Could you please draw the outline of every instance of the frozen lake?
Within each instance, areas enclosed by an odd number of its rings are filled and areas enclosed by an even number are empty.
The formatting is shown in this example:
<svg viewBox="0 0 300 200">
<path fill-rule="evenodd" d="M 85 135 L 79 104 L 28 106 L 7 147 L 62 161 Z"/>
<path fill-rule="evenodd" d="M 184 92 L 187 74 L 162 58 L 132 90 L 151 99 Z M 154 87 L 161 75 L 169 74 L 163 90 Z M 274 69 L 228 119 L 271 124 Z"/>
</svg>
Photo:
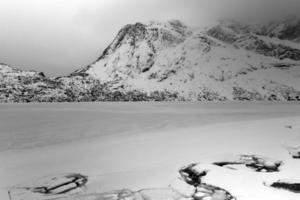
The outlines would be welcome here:
<svg viewBox="0 0 300 200">
<path fill-rule="evenodd" d="M 0 199 L 8 199 L 8 191 L 12 189 L 14 196 L 13 200 L 39 200 L 43 198 L 27 191 L 18 193 L 16 188 L 21 184 L 26 187 L 46 176 L 54 177 L 64 173 L 80 173 L 88 176 L 89 180 L 84 188 L 84 194 L 97 194 L 118 189 L 128 188 L 135 191 L 147 188 L 168 188 L 178 175 L 178 169 L 192 163 L 205 163 L 199 166 L 209 171 L 206 181 L 210 184 L 226 189 L 240 200 L 282 199 L 291 200 L 299 200 L 299 194 L 278 190 L 272 190 L 263 184 L 282 179 L 293 179 L 300 181 L 300 163 L 298 159 L 293 159 L 287 150 L 291 147 L 300 147 L 300 103 L 229 102 L 223 103 L 206 103 L 176 102 L 170 103 L 142 102 L 130 103 L 60 103 L 38 104 L 0 104 Z M 259 155 L 281 161 L 282 165 L 278 173 L 257 173 L 242 169 L 232 170 L 211 165 L 210 161 L 221 161 L 229 156 L 242 155 Z M 61 200 L 70 200 L 68 195 Z"/>
<path fill-rule="evenodd" d="M 84 139 L 87 140 L 97 137 L 109 136 L 123 134 L 145 133 L 160 130 L 169 130 L 207 124 L 230 122 L 234 121 L 272 118 L 294 116 L 300 116 L 300 103 L 261 103 L 249 102 L 245 103 L 241 102 L 227 103 L 186 103 L 182 102 L 166 103 L 154 103 L 142 102 L 131 103 L 59 103 L 37 104 L 0 104 L 0 151 L 25 148 L 37 147 L 55 144 L 67 143 Z"/>
</svg>

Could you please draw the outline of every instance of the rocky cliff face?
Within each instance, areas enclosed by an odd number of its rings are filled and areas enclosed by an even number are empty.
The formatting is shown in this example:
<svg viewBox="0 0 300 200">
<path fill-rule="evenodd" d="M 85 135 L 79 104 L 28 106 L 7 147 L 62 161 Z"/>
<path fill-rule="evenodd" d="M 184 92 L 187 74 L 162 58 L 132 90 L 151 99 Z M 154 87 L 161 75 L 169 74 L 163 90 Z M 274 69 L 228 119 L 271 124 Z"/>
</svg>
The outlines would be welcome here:
<svg viewBox="0 0 300 200">
<path fill-rule="evenodd" d="M 2 77 L 1 96 L 2 101 L 110 101 L 117 100 L 121 101 L 144 100 L 188 100 L 211 101 L 236 100 L 300 100 L 300 41 L 299 28 L 300 20 L 293 19 L 284 21 L 255 25 L 247 25 L 232 21 L 223 21 L 198 29 L 188 27 L 181 22 L 176 20 L 165 22 L 151 22 L 147 24 L 138 23 L 124 26 L 119 32 L 113 41 L 95 62 L 85 68 L 77 70 L 67 77 L 49 78 L 37 72 L 24 72 L 11 69 L 12 73 L 4 70 L 0 71 Z M 29 93 L 33 97 L 28 97 Z"/>
</svg>

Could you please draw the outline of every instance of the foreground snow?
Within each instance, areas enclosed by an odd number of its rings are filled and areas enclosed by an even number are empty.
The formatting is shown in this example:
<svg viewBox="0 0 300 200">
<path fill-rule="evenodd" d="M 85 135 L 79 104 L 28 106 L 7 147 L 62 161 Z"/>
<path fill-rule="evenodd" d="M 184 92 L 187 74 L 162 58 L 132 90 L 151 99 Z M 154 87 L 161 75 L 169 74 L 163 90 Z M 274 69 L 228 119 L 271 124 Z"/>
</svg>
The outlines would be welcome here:
<svg viewBox="0 0 300 200">
<path fill-rule="evenodd" d="M 295 104 L 284 107 L 277 105 L 277 109 L 267 104 L 263 106 L 258 105 L 215 105 L 216 109 L 206 109 L 200 104 L 185 104 L 137 105 L 106 104 L 98 115 L 93 115 L 100 120 L 93 120 L 94 125 L 106 119 L 98 117 L 113 112 L 117 115 L 123 112 L 127 113 L 126 117 L 137 116 L 131 114 L 140 112 L 139 118 L 133 118 L 131 122 L 132 128 L 139 131 L 107 135 L 100 133 L 98 137 L 88 140 L 80 140 L 63 144 L 55 143 L 49 146 L 37 147 L 27 146 L 21 151 L 16 148 L 3 150 L 0 154 L 0 175 L 1 199 L 8 199 L 8 190 L 13 200 L 21 199 L 26 200 L 59 198 L 64 199 L 169 199 L 217 199 L 232 198 L 246 200 L 278 199 L 293 200 L 299 199 L 299 193 L 272 186 L 277 185 L 297 184 L 300 179 L 300 160 L 294 158 L 294 154 L 300 146 L 299 106 Z M 161 116 L 160 120 L 166 120 L 164 126 L 152 126 L 148 130 L 135 127 L 133 121 L 138 121 L 147 115 L 150 123 L 152 119 L 149 115 L 153 117 Z M 208 124 L 198 125 L 204 119 L 198 116 L 210 116 L 213 112 L 220 117 L 225 117 L 235 112 L 236 117 L 227 122 L 217 117 L 213 119 Z M 78 104 L 71 109 L 66 107 L 65 111 L 71 115 L 57 115 L 60 120 L 67 116 L 74 115 L 75 110 L 81 109 L 90 114 L 89 106 Z M 16 125 L 33 124 L 35 113 L 44 106 L 31 105 L 32 112 L 28 115 L 34 118 L 26 122 L 24 118 Z M 171 113 L 177 117 L 181 117 L 182 124 L 172 128 L 167 126 L 173 123 L 165 118 Z M 81 124 L 73 117 L 73 124 L 67 120 L 70 131 L 81 126 L 87 127 L 85 122 Z M 197 180 L 202 180 L 198 183 L 186 179 L 193 174 L 185 169 L 194 164 L 191 171 L 198 174 Z M 7 110 L 21 114 L 27 107 L 11 108 L 7 105 Z M 194 117 L 194 121 L 188 118 L 192 122 L 188 123 L 184 113 Z M 101 126 L 90 126 L 95 131 L 102 132 Z M 265 115 L 262 120 L 259 113 L 263 111 L 271 115 Z M 79 173 L 87 176 L 87 182 L 80 178 Z M 45 194 L 44 189 L 40 186 L 47 186 L 50 192 Z M 45 105 L 49 114 L 51 105 Z M 58 114 L 59 106 L 53 105 Z M 3 123 L 8 118 L 1 116 Z M 118 127 L 127 127 L 119 122 Z M 61 187 L 56 187 L 62 183 L 67 183 Z M 43 125 L 51 130 L 51 126 Z M 79 178 L 74 182 L 73 177 Z M 72 187 L 77 189 L 68 191 Z M 73 128 L 76 122 L 78 127 Z M 54 128 L 54 132 L 60 132 Z M 61 124 L 57 123 L 60 128 Z"/>
</svg>

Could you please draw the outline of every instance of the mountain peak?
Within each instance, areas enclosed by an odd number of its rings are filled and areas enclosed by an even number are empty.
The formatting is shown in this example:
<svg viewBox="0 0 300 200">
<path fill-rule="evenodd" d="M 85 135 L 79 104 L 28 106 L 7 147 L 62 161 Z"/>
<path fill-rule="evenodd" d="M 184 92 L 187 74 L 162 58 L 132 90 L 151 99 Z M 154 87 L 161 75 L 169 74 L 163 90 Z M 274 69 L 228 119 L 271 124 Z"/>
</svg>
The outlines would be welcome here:
<svg viewBox="0 0 300 200">
<path fill-rule="evenodd" d="M 171 20 L 166 22 L 152 21 L 144 24 L 139 22 L 134 24 L 128 24 L 121 28 L 117 35 L 112 42 L 103 52 L 99 58 L 92 64 L 82 69 L 75 71 L 70 76 L 79 75 L 85 76 L 87 71 L 96 63 L 106 59 L 111 55 L 116 54 L 121 56 L 117 59 L 122 59 L 122 55 L 131 57 L 135 64 L 128 64 L 125 66 L 135 66 L 134 68 L 142 71 L 149 69 L 153 59 L 157 52 L 161 50 L 166 48 L 173 47 L 182 42 L 191 34 L 191 32 L 188 27 L 178 20 Z M 140 69 L 139 65 L 147 65 L 142 69 Z M 141 53 L 134 53 L 139 52 Z"/>
<path fill-rule="evenodd" d="M 300 65 L 300 47 L 291 39 L 288 44 L 279 37 L 273 38 L 263 32 L 263 26 L 247 24 L 232 20 L 224 20 L 201 29 L 192 29 L 177 19 L 164 22 L 154 21 L 145 24 L 139 23 L 124 26 L 119 32 L 113 41 L 98 60 L 91 65 L 71 75 L 83 74 L 97 79 L 104 83 L 112 83 L 114 87 L 129 90 L 135 89 L 148 92 L 165 90 L 178 92 L 180 96 L 190 99 L 208 99 L 207 95 L 214 99 L 224 99 L 249 98 L 264 99 L 268 98 L 273 94 L 280 99 L 287 99 L 286 95 L 282 93 L 286 87 L 292 93 L 300 90 L 300 84 L 296 81 L 277 79 L 281 77 L 290 75 L 282 75 L 283 71 L 278 71 L 278 67 L 290 69 Z M 259 79 L 259 84 L 255 83 L 249 85 L 247 81 Z"/>
</svg>

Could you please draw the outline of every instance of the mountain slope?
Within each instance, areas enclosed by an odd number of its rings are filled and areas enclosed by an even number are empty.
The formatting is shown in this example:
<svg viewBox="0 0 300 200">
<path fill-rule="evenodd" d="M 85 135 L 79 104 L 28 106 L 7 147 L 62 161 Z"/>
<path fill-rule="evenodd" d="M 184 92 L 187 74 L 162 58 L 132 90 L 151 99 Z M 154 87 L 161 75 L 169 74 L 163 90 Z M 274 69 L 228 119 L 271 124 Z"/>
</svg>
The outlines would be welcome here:
<svg viewBox="0 0 300 200">
<path fill-rule="evenodd" d="M 96 86 L 98 82 L 97 80 L 79 77 L 46 77 L 42 72 L 28 71 L 24 71 L 13 68 L 5 64 L 0 64 L 0 102 L 53 102 L 76 101 L 91 101 L 92 99 L 89 95 L 92 87 Z"/>
<path fill-rule="evenodd" d="M 43 73 L 32 71 L 24 71 L 13 68 L 5 64 L 0 64 L 0 103 L 3 102 L 79 102 L 102 101 L 140 101 L 153 100 L 158 101 L 167 100 L 174 100 L 178 98 L 169 92 L 160 93 L 162 92 L 156 92 L 150 95 L 140 91 L 135 90 L 127 91 L 112 90 L 110 84 L 102 83 L 98 80 L 90 77 L 75 76 L 67 77 L 45 77 Z"/>
<path fill-rule="evenodd" d="M 200 28 L 191 28 L 176 20 L 165 22 L 151 22 L 147 24 L 138 23 L 124 26 L 112 42 L 95 62 L 88 66 L 78 70 L 65 77 L 47 77 L 42 73 L 31 71 L 21 71 L 4 64 L 0 64 L 0 102 L 17 102 L 106 101 L 153 101 L 180 100 L 216 101 L 231 100 L 274 100 L 278 101 L 295 100 L 300 100 L 300 33 L 299 28 L 300 20 L 294 19 L 260 24 L 244 24 L 234 21 L 223 21 Z"/>
<path fill-rule="evenodd" d="M 73 76 L 77 75 L 93 77 L 104 83 L 111 83 L 113 89 L 129 91 L 134 89 L 147 92 L 160 91 L 169 91 L 177 94 L 181 97 L 188 100 L 263 100 L 299 100 L 300 82 L 300 46 L 298 42 L 297 23 L 293 22 L 290 26 L 282 26 L 282 24 L 252 25 L 244 25 L 231 21 L 225 21 L 199 29 L 192 29 L 180 22 L 175 20 L 164 23 L 154 22 L 147 24 L 139 23 L 123 27 L 109 46 L 98 59 L 92 64 L 71 74 Z M 291 29 L 292 25 L 297 26 Z"/>
</svg>

